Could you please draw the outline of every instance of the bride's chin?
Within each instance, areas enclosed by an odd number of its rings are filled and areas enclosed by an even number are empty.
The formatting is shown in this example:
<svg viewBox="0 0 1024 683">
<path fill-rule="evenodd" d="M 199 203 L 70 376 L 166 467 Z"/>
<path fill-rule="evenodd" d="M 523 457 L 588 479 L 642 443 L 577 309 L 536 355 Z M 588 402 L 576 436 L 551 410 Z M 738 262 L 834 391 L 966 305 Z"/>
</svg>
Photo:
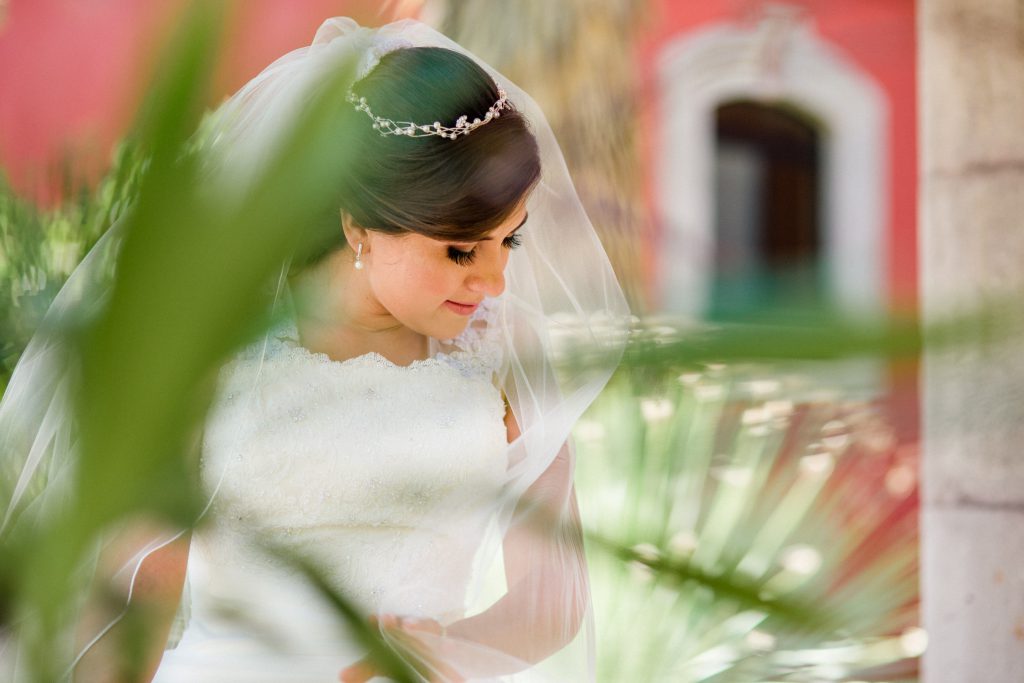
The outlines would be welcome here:
<svg viewBox="0 0 1024 683">
<path fill-rule="evenodd" d="M 460 335 L 466 328 L 469 322 L 468 317 L 461 316 L 448 312 L 446 316 L 448 319 L 437 325 L 436 333 L 427 335 L 436 339 L 443 340 L 451 339 Z"/>
</svg>

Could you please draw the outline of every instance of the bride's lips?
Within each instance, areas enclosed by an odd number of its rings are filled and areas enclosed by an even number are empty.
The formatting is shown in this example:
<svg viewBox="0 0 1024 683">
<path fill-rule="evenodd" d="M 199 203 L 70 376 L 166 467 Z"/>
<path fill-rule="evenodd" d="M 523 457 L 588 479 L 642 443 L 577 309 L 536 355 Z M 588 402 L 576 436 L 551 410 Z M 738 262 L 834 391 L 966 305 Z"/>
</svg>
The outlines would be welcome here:
<svg viewBox="0 0 1024 683">
<path fill-rule="evenodd" d="M 465 304 L 454 302 L 450 300 L 445 300 L 444 305 L 451 310 L 461 315 L 470 315 L 475 311 L 479 304 Z"/>
</svg>

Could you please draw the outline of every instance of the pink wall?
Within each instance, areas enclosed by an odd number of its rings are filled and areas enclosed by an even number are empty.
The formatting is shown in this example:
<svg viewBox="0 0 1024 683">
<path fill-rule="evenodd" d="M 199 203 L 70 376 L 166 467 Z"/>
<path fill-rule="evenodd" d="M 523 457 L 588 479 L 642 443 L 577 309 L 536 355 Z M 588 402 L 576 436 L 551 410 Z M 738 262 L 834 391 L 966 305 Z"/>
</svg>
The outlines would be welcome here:
<svg viewBox="0 0 1024 683">
<path fill-rule="evenodd" d="M 61 196 L 61 172 L 73 158 L 77 183 L 94 181 L 107 167 L 112 147 L 129 126 L 140 101 L 156 53 L 186 0 L 10 0 L 6 16 L 0 20 L 0 165 L 21 194 L 51 204 Z M 218 86 L 221 95 L 230 93 L 277 56 L 308 43 L 323 18 L 348 14 L 364 24 L 379 24 L 401 16 L 414 15 L 420 3 L 366 0 L 238 0 L 232 4 Z"/>
<path fill-rule="evenodd" d="M 94 176 L 118 133 L 125 128 L 130 117 L 128 95 L 138 82 L 146 36 L 153 35 L 168 10 L 169 0 L 149 2 L 80 2 L 56 0 L 12 0 L 0 36 L 0 163 L 19 189 L 40 199 L 55 199 L 54 177 L 63 159 L 74 157 L 84 164 L 82 171 L 86 176 Z"/>
</svg>

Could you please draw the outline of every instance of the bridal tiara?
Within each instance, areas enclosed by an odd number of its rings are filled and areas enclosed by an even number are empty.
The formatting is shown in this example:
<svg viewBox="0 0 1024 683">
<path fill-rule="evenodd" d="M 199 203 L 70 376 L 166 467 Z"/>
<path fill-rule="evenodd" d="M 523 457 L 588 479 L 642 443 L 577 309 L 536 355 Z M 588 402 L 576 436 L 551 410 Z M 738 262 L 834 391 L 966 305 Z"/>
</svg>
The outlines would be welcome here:
<svg viewBox="0 0 1024 683">
<path fill-rule="evenodd" d="M 505 90 L 498 85 L 499 97 L 482 118 L 475 118 L 471 123 L 466 115 L 460 116 L 452 127 L 442 125 L 438 120 L 430 124 L 418 124 L 407 121 L 397 121 L 377 116 L 371 110 L 365 98 L 350 91 L 347 96 L 347 100 L 354 105 L 356 110 L 365 112 L 373 122 L 373 127 L 381 136 L 398 135 L 413 137 L 439 136 L 444 138 L 455 139 L 460 135 L 465 135 L 479 127 L 499 117 L 501 109 L 510 107 Z"/>
<path fill-rule="evenodd" d="M 357 96 L 350 88 L 346 98 L 359 111 L 365 112 L 373 122 L 372 127 L 383 137 L 394 135 L 417 137 L 438 136 L 454 140 L 499 117 L 502 109 L 512 107 L 503 88 L 499 85 L 497 89 L 499 96 L 482 118 L 474 118 L 471 123 L 466 115 L 460 116 L 452 127 L 442 125 L 438 120 L 430 124 L 419 124 L 408 121 L 396 121 L 375 115 L 370 108 L 365 97 Z M 361 56 L 356 66 L 355 82 L 359 82 L 377 67 L 382 57 L 397 50 L 414 47 L 412 43 L 405 39 L 379 35 L 375 33 L 368 48 Z"/>
</svg>

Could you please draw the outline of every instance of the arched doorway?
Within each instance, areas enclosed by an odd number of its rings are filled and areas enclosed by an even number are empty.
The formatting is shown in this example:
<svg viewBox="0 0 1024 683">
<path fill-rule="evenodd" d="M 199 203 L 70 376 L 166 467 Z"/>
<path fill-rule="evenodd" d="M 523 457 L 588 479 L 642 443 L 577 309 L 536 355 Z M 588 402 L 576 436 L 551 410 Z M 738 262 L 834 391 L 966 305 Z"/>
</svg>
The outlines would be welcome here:
<svg viewBox="0 0 1024 683">
<path fill-rule="evenodd" d="M 821 165 L 823 128 L 807 114 L 783 103 L 771 104 L 749 100 L 723 102 L 715 111 L 714 194 L 714 248 L 712 284 L 706 313 L 710 318 L 751 318 L 766 310 L 796 316 L 829 304 L 830 295 L 824 255 Z"/>
<path fill-rule="evenodd" d="M 764 44 L 774 33 L 772 21 L 750 26 L 721 23 L 686 34 L 666 45 L 659 56 L 658 110 L 665 113 L 655 154 L 654 194 L 661 230 L 656 252 L 655 301 L 666 312 L 698 319 L 705 317 L 712 307 L 716 259 L 716 113 L 724 104 L 753 103 L 792 115 L 818 130 L 818 231 L 819 275 L 827 280 L 821 290 L 842 313 L 874 315 L 885 310 L 886 300 L 887 100 L 873 79 L 828 42 L 820 38 L 809 23 L 798 22 L 784 33 L 783 61 L 765 63 Z"/>
</svg>

